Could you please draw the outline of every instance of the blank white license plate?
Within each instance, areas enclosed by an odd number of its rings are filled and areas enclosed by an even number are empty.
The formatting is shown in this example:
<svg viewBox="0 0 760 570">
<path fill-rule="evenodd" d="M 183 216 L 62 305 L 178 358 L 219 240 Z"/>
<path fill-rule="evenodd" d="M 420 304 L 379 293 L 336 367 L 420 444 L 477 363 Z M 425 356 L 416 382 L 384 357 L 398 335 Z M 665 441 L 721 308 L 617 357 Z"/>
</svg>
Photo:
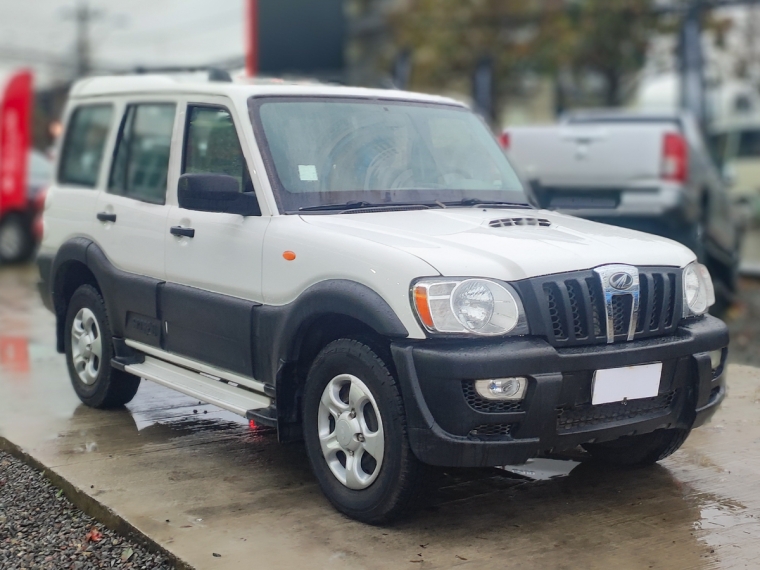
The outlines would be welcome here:
<svg viewBox="0 0 760 570">
<path fill-rule="evenodd" d="M 594 375 L 592 387 L 592 405 L 654 397 L 658 396 L 662 367 L 662 362 L 650 364 L 611 369 L 597 370 Z"/>
</svg>

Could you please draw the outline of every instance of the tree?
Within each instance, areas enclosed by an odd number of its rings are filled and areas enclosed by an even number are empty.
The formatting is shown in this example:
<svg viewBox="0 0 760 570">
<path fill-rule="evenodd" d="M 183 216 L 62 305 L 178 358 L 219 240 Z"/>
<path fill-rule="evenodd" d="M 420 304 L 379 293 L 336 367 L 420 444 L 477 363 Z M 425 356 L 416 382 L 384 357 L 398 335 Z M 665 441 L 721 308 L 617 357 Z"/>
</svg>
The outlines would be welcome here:
<svg viewBox="0 0 760 570">
<path fill-rule="evenodd" d="M 603 77 L 605 82 L 604 102 L 609 105 L 620 104 L 622 80 L 643 65 L 649 39 L 655 30 L 657 19 L 653 9 L 654 0 L 408 0 L 392 20 L 397 45 L 405 49 L 411 49 L 414 55 L 413 87 L 423 89 L 439 89 L 449 87 L 453 81 L 471 77 L 477 62 L 485 56 L 490 56 L 494 62 L 497 101 L 507 95 L 522 72 L 531 71 L 556 75 L 561 71 L 569 71 L 577 76 L 592 73 Z"/>
</svg>

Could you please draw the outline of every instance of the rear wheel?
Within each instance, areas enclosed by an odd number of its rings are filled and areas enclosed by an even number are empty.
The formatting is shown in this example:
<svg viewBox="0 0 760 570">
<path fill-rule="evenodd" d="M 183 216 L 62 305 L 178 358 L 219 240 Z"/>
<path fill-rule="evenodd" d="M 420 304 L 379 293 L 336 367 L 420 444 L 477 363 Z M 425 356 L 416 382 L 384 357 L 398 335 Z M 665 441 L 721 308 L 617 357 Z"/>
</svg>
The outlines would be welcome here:
<svg viewBox="0 0 760 570">
<path fill-rule="evenodd" d="M 0 262 L 5 263 L 19 263 L 28 260 L 31 256 L 34 250 L 34 241 L 30 228 L 23 215 L 15 213 L 6 216 L 0 223 Z"/>
<path fill-rule="evenodd" d="M 82 402 L 94 408 L 112 408 L 121 406 L 132 400 L 136 393 L 140 383 L 140 378 L 113 368 L 110 363 L 113 356 L 113 340 L 104 302 L 99 292 L 92 285 L 82 285 L 74 293 L 69 303 L 65 327 L 65 349 L 70 377 L 74 389 Z"/>
<path fill-rule="evenodd" d="M 587 444 L 583 446 L 595 460 L 612 465 L 629 467 L 650 465 L 664 459 L 677 451 L 688 437 L 690 430 L 676 429 L 658 430 L 652 433 L 625 437 L 609 442 L 594 444 Z"/>
<path fill-rule="evenodd" d="M 400 517 L 420 500 L 426 467 L 413 455 L 408 442 L 403 404 L 399 388 L 389 365 L 369 343 L 350 339 L 340 339 L 331 343 L 320 352 L 309 371 L 303 401 L 303 426 L 306 449 L 315 475 L 325 495 L 338 510 L 355 519 L 372 524 L 384 524 Z"/>
</svg>

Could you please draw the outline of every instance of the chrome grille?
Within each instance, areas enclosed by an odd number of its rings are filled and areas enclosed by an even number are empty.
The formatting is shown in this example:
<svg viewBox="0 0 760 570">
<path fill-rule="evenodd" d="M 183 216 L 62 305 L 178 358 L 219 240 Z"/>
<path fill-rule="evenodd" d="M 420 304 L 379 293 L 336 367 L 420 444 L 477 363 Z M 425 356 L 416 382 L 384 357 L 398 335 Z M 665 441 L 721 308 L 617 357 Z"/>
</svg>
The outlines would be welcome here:
<svg viewBox="0 0 760 570">
<path fill-rule="evenodd" d="M 676 268 L 656 268 L 644 267 L 638 269 L 638 311 L 635 311 L 635 295 L 617 291 L 612 295 L 605 296 L 600 276 L 593 271 L 574 272 L 531 279 L 520 283 L 518 287 L 524 300 L 533 297 L 538 303 L 537 311 L 530 311 L 530 304 L 526 303 L 533 333 L 542 334 L 555 346 L 577 346 L 646 338 L 671 334 L 677 326 L 680 319 L 682 296 L 678 294 L 681 289 L 681 271 Z M 608 325 L 613 329 L 608 337 Z"/>
</svg>

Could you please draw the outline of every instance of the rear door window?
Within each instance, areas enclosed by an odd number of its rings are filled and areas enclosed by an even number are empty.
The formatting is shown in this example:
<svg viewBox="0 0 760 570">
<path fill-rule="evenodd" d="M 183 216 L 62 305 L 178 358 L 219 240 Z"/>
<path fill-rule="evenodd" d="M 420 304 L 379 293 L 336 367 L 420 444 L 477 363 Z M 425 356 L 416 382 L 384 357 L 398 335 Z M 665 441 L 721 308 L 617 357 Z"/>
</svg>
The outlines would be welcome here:
<svg viewBox="0 0 760 570">
<path fill-rule="evenodd" d="M 171 142 L 176 110 L 175 103 L 158 103 L 129 105 L 123 118 L 110 175 L 108 192 L 151 203 L 164 204 L 166 195 Z"/>
<path fill-rule="evenodd" d="M 94 188 L 97 184 L 106 142 L 112 122 L 113 110 L 112 105 L 88 105 L 77 107 L 71 116 L 63 146 L 58 178 L 59 183 Z"/>
</svg>

